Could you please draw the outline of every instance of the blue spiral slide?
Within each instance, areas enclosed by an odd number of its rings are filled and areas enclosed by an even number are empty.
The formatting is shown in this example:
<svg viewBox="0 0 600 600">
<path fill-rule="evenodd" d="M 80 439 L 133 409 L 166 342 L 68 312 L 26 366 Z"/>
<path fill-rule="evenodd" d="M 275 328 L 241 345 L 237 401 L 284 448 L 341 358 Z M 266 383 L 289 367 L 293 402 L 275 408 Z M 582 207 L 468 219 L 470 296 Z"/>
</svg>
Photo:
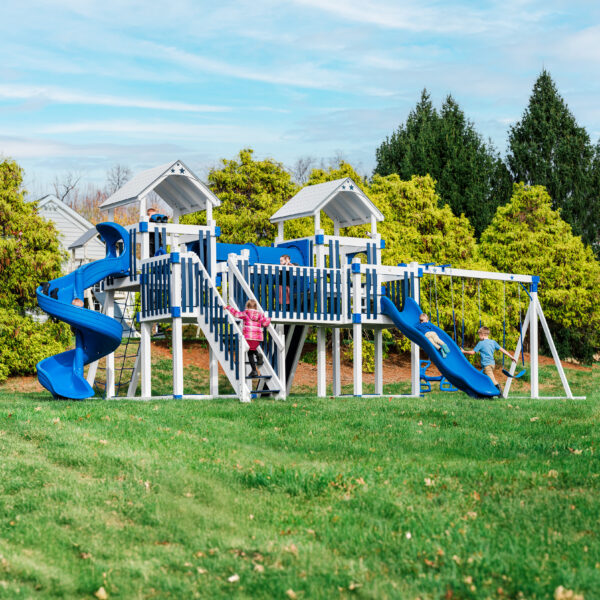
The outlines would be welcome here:
<svg viewBox="0 0 600 600">
<path fill-rule="evenodd" d="M 116 223 L 102 223 L 95 226 L 106 244 L 107 254 L 105 258 L 82 266 L 74 272 L 49 282 L 45 294 L 41 285 L 36 290 L 38 305 L 48 314 L 71 325 L 75 331 L 76 348 L 40 361 L 36 366 L 39 382 L 57 398 L 82 399 L 94 396 L 94 390 L 84 377 L 84 366 L 111 353 L 119 346 L 122 336 L 122 326 L 118 321 L 103 314 L 90 310 L 72 305 L 73 298 L 83 299 L 84 290 L 111 275 L 126 275 L 129 270 L 129 236 L 126 230 Z M 123 245 L 121 253 L 117 256 L 117 245 L 121 240 Z"/>
<path fill-rule="evenodd" d="M 471 365 L 453 339 L 444 331 L 434 326 L 435 330 L 440 338 L 448 347 L 450 351 L 446 358 L 442 358 L 441 354 L 416 326 L 419 322 L 419 316 L 423 312 L 417 303 L 411 298 L 405 298 L 403 310 L 399 311 L 390 298 L 382 297 L 381 302 L 381 312 L 390 317 L 398 329 L 407 337 L 423 349 L 439 370 L 454 386 L 473 397 L 488 397 L 499 396 L 499 392 L 493 384 L 489 377 Z"/>
</svg>

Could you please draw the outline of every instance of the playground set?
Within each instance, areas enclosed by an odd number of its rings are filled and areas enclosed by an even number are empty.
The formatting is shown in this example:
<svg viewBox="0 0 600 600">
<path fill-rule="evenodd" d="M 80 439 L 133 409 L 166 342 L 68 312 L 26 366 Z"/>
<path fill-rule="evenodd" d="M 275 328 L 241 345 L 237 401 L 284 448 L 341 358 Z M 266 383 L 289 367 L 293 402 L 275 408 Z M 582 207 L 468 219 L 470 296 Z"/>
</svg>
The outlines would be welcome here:
<svg viewBox="0 0 600 600">
<path fill-rule="evenodd" d="M 362 367 L 363 328 L 373 329 L 375 376 L 374 396 L 383 395 L 383 329 L 396 327 L 411 340 L 411 392 L 407 397 L 419 396 L 432 381 L 420 359 L 420 348 L 439 369 L 442 389 L 459 389 L 474 397 L 492 397 L 500 394 L 489 378 L 467 361 L 460 348 L 455 325 L 453 337 L 437 327 L 437 333 L 450 350 L 445 359 L 418 328 L 422 279 L 450 277 L 450 284 L 462 280 L 464 316 L 464 280 L 493 280 L 522 287 L 529 302 L 514 355 L 522 355 L 523 341 L 529 332 L 531 397 L 539 398 L 538 352 L 540 323 L 545 334 L 567 398 L 573 397 L 538 299 L 537 276 L 456 269 L 448 265 L 408 263 L 395 266 L 382 265 L 381 254 L 384 242 L 376 228 L 384 215 L 349 177 L 303 188 L 270 218 L 279 230 L 273 246 L 219 243 L 220 230 L 212 215 L 221 202 L 180 160 L 140 173 L 101 204 L 110 221 L 96 226 L 106 245 L 106 258 L 86 265 L 37 289 L 39 306 L 50 315 L 71 325 L 76 333 L 76 348 L 41 361 L 37 366 L 39 380 L 55 397 L 77 399 L 92 397 L 100 358 L 105 357 L 105 398 L 134 397 L 139 386 L 142 399 L 151 399 L 151 337 L 158 322 L 172 324 L 173 398 L 219 398 L 219 365 L 242 403 L 264 395 L 284 400 L 289 394 L 309 327 L 317 328 L 317 395 L 327 395 L 326 330 L 332 329 L 332 394 L 341 395 L 341 358 L 340 329 L 350 328 L 353 341 L 353 396 L 363 396 Z M 209 395 L 184 395 L 183 324 L 196 324 L 209 344 Z M 124 386 L 115 363 L 115 351 L 123 340 L 124 325 L 115 319 L 115 292 L 139 293 L 139 347 Z M 262 359 L 261 376 L 249 378 L 250 368 L 246 361 L 248 346 L 238 321 L 226 309 L 227 304 L 242 311 L 248 298 L 257 301 L 259 309 L 272 319 L 258 352 Z M 315 234 L 301 239 L 284 240 L 285 221 L 312 216 Z M 115 208 L 137 202 L 141 221 L 125 228 L 113 222 Z M 93 285 L 103 300 L 101 313 L 71 304 Z M 160 215 L 148 218 L 149 196 L 154 192 L 173 210 L 172 223 Z M 370 234 L 365 238 L 341 236 L 343 227 L 370 224 Z M 206 226 L 179 224 L 180 216 L 205 210 Z M 334 235 L 325 235 L 320 224 L 322 211 L 334 222 Z M 512 363 L 502 395 L 507 398 L 513 378 L 520 375 Z M 292 265 L 280 265 L 282 255 L 289 255 Z"/>
</svg>

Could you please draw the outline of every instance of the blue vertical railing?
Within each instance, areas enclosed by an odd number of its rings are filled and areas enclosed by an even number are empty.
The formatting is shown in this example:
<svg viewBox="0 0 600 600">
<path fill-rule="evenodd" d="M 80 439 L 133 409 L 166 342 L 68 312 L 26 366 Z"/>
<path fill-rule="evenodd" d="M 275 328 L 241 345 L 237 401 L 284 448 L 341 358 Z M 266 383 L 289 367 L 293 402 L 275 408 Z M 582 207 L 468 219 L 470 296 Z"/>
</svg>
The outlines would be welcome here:
<svg viewBox="0 0 600 600">
<path fill-rule="evenodd" d="M 208 327 L 208 334 L 223 353 L 225 361 L 234 372 L 237 380 L 240 376 L 240 334 L 238 328 L 234 327 L 233 318 L 224 308 L 219 299 L 218 294 L 206 270 L 202 268 L 196 263 L 195 273 L 197 284 L 192 297 L 198 300 L 199 317 Z"/>
<path fill-rule="evenodd" d="M 343 312 L 342 301 L 343 271 L 339 269 L 257 264 L 250 267 L 246 261 L 239 266 L 247 283 L 263 309 L 272 318 L 281 319 L 317 321 L 341 321 Z M 245 304 L 246 296 L 239 285 L 234 289 L 234 297 L 241 308 Z"/>
<path fill-rule="evenodd" d="M 157 259 L 142 264 L 141 281 L 141 318 L 169 317 L 171 313 L 171 264 L 168 256 L 163 258 Z"/>
</svg>

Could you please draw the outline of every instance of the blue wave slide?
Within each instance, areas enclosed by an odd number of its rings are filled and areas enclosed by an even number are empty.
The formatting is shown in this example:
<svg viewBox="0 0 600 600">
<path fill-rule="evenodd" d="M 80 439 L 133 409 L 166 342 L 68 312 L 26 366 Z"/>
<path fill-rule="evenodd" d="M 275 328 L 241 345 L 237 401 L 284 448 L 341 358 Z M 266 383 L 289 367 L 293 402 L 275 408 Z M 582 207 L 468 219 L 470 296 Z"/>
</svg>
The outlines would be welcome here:
<svg viewBox="0 0 600 600">
<path fill-rule="evenodd" d="M 111 275 L 126 275 L 129 270 L 129 236 L 126 230 L 116 223 L 100 223 L 96 227 L 106 244 L 107 252 L 106 258 L 84 265 L 70 274 L 51 281 L 45 295 L 41 285 L 36 290 L 38 305 L 48 314 L 71 325 L 75 329 L 76 348 L 40 361 L 36 366 L 39 382 L 57 398 L 82 399 L 94 396 L 94 390 L 84 377 L 84 366 L 113 352 L 120 344 L 122 336 L 122 326 L 118 321 L 103 314 L 90 310 L 72 305 L 73 298 L 83 299 L 84 290 Z M 117 244 L 120 240 L 124 244 L 121 253 L 117 256 Z"/>
<path fill-rule="evenodd" d="M 405 298 L 403 310 L 399 311 L 390 298 L 382 297 L 381 302 L 381 312 L 391 318 L 398 329 L 407 337 L 423 349 L 439 370 L 454 386 L 473 397 L 488 397 L 499 396 L 499 392 L 493 384 L 489 377 L 472 366 L 453 339 L 444 331 L 434 326 L 435 330 L 442 341 L 447 344 L 450 353 L 443 359 L 441 354 L 416 326 L 419 322 L 419 316 L 423 312 L 417 303 L 411 298 Z"/>
</svg>

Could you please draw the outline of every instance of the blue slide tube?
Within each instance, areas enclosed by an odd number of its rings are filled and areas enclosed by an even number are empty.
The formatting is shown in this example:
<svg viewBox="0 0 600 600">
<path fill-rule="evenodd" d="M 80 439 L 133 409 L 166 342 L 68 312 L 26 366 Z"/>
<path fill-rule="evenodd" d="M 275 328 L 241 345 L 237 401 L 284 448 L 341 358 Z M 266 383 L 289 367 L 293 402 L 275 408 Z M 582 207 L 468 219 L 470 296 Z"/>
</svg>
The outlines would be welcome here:
<svg viewBox="0 0 600 600">
<path fill-rule="evenodd" d="M 116 223 L 103 223 L 95 226 L 106 243 L 107 253 L 106 258 L 84 265 L 72 273 L 49 282 L 48 294 L 44 293 L 40 285 L 36 291 L 38 305 L 48 314 L 71 325 L 75 329 L 76 348 L 47 358 L 36 364 L 39 382 L 57 398 L 82 399 L 94 396 L 94 390 L 84 377 L 84 366 L 111 353 L 120 345 L 123 331 L 120 323 L 114 319 L 94 311 L 72 305 L 72 301 L 76 298 L 83 299 L 83 291 L 111 275 L 128 275 L 130 258 L 129 235 L 125 229 Z M 121 240 L 123 244 L 122 252 L 117 256 L 117 244 Z"/>
</svg>

